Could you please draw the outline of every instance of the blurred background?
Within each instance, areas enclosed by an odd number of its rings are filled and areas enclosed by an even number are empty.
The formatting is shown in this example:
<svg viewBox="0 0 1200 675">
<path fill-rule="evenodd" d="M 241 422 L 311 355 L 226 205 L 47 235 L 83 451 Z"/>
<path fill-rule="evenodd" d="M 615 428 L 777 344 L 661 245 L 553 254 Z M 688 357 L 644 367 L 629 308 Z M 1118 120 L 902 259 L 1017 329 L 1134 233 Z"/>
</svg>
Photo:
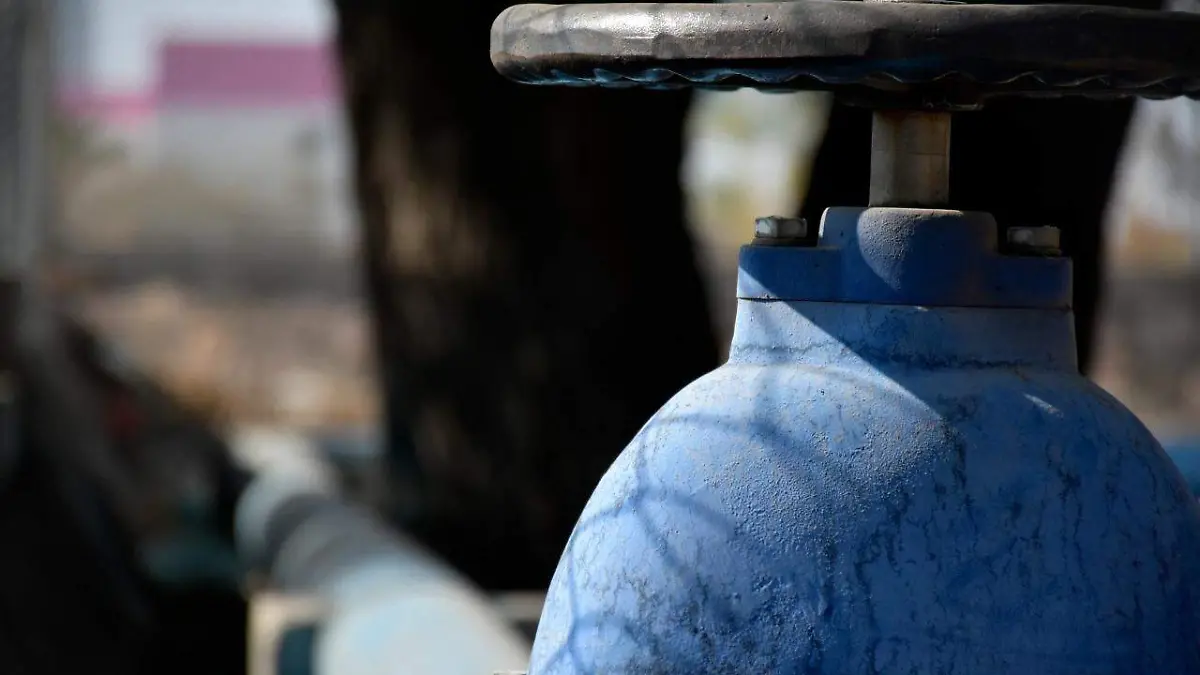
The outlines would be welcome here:
<svg viewBox="0 0 1200 675">
<path fill-rule="evenodd" d="M 372 428 L 378 419 L 360 282 L 349 173 L 349 145 L 332 45 L 332 8 L 319 0 L 271 2 L 217 1 L 60 0 L 54 144 L 62 163 L 58 174 L 60 214 L 45 246 L 80 315 L 175 394 L 236 426 L 263 425 L 309 428 Z"/>
<path fill-rule="evenodd" d="M 825 94 L 599 92 L 521 88 L 495 76 L 487 59 L 487 31 L 504 2 L 380 3 L 328 0 L 12 0 L 1 5 L 0 142 L 8 154 L 0 176 L 0 280 L 6 320 L 0 323 L 0 533 L 14 556 L 0 564 L 0 610 L 19 626 L 0 635 L 0 663 L 28 673 L 105 672 L 239 673 L 386 672 L 372 651 L 330 627 L 356 607 L 336 582 L 373 556 L 419 561 L 465 595 L 440 627 L 478 633 L 481 662 L 516 667 L 562 545 L 595 480 L 646 418 L 682 385 L 720 362 L 732 327 L 737 247 L 750 238 L 755 216 L 803 213 L 813 223 L 827 206 L 865 203 L 870 113 L 836 106 Z M 954 147 L 956 206 L 994 211 L 1002 224 L 1057 224 L 1076 262 L 1080 347 L 1085 372 L 1132 408 L 1166 442 L 1188 444 L 1200 427 L 1200 108 L 1183 100 L 1151 103 L 1013 102 L 957 118 Z M 398 616 L 442 616 L 407 604 L 414 581 L 379 582 L 409 614 L 390 615 L 395 658 L 423 644 Z"/>
</svg>

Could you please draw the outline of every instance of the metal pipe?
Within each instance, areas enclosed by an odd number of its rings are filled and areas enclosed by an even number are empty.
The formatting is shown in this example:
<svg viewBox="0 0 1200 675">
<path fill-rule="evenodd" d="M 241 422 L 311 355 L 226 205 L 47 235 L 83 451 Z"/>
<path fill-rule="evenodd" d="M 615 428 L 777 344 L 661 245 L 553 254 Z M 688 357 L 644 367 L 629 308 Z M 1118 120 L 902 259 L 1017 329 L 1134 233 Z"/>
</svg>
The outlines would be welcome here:
<svg viewBox="0 0 1200 675">
<path fill-rule="evenodd" d="M 368 512 L 343 501 L 325 477 L 313 472 L 290 472 L 262 477 L 249 487 L 238 506 L 237 545 L 247 561 L 264 572 L 275 590 L 312 597 L 327 609 L 321 618 L 313 659 L 314 672 L 342 675 L 380 675 L 398 672 L 434 672 L 454 675 L 526 668 L 530 643 L 496 612 L 486 596 L 442 561 Z"/>
<path fill-rule="evenodd" d="M 869 205 L 873 207 L 939 207 L 948 204 L 949 187 L 950 114 L 944 113 L 887 110 L 874 112 L 872 135 Z"/>
</svg>

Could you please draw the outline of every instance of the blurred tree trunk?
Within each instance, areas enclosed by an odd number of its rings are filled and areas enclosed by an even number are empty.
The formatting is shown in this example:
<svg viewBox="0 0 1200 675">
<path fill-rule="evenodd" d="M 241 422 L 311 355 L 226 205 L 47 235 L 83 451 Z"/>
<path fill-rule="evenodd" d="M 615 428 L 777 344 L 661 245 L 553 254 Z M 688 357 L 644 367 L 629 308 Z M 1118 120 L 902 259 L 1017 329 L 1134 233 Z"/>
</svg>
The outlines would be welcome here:
<svg viewBox="0 0 1200 675">
<path fill-rule="evenodd" d="M 361 213 L 367 289 L 375 313 L 390 441 L 400 522 L 486 588 L 545 586 L 576 517 L 601 473 L 657 407 L 687 382 L 715 365 L 717 350 L 685 220 L 679 174 L 687 94 L 531 88 L 508 83 L 494 73 L 487 56 L 490 22 L 509 2 L 474 0 L 374 3 L 334 0 L 339 20 L 338 40 L 356 155 L 356 188 Z"/>
<path fill-rule="evenodd" d="M 35 320 L 46 313 L 46 302 L 32 294 L 37 269 L 36 240 L 47 219 L 45 121 L 50 103 L 51 6 L 44 0 L 0 2 L 0 157 L 0 351 L 0 540 L 5 554 L 0 555 L 0 671 L 7 673 L 135 672 L 147 630 L 148 601 L 126 533 L 121 528 L 114 495 L 105 490 L 104 479 L 112 477 L 102 443 L 66 358 Z"/>
</svg>

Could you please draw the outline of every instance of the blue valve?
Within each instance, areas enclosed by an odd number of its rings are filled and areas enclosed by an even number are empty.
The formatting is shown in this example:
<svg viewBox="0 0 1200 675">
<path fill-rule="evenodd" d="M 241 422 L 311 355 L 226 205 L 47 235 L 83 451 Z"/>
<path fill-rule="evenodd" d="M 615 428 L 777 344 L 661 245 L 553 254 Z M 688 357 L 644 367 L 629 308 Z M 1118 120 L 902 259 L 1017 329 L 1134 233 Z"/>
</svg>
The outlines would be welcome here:
<svg viewBox="0 0 1200 675">
<path fill-rule="evenodd" d="M 808 0 L 794 3 L 527 5 L 507 9 L 492 27 L 492 61 L 506 77 L 530 84 L 620 87 L 743 86 L 782 90 L 833 89 L 847 102 L 875 107 L 869 208 L 830 208 L 814 238 L 795 219 L 766 219 L 740 257 L 737 316 L 729 362 L 679 392 L 643 427 L 600 482 L 569 540 L 549 590 L 531 655 L 530 675 L 601 673 L 1064 675 L 1200 674 L 1200 506 L 1171 458 L 1134 414 L 1077 372 L 1069 260 L 1060 256 L 1054 228 L 1020 228 L 1001 241 L 991 216 L 949 209 L 949 112 L 976 108 L 994 96 L 1179 96 L 1200 90 L 1200 17 L 1089 6 L 1015 6 L 922 2 Z"/>
</svg>

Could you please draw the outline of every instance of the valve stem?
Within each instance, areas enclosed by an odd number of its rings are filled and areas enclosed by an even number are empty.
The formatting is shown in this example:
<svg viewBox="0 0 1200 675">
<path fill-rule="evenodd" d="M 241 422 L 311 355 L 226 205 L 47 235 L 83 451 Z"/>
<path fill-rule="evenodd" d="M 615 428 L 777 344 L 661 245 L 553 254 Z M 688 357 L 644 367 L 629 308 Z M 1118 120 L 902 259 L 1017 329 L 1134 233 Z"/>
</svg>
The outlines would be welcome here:
<svg viewBox="0 0 1200 675">
<path fill-rule="evenodd" d="M 871 149 L 869 205 L 873 207 L 943 207 L 949 202 L 949 169 L 950 113 L 895 110 L 874 112 Z"/>
</svg>

